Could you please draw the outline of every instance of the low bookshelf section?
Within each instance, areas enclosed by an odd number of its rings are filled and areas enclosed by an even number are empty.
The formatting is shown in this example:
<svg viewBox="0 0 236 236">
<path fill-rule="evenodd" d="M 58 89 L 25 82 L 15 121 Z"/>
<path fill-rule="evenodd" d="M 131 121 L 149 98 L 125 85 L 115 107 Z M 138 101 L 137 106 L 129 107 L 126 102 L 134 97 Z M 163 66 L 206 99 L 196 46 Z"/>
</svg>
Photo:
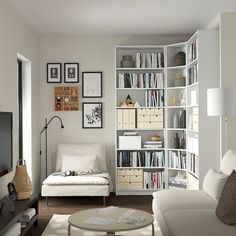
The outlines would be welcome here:
<svg viewBox="0 0 236 236">
<path fill-rule="evenodd" d="M 18 235 L 22 236 L 26 234 L 32 226 L 37 226 L 38 224 L 38 196 L 36 196 L 32 195 L 29 199 L 16 201 L 12 202 L 8 197 L 6 197 L 0 200 L 0 204 L 4 203 L 4 206 L 0 215 L 0 235 L 15 235 L 11 232 L 17 232 L 17 236 Z M 13 208 L 12 206 L 10 210 L 6 205 L 13 204 Z"/>
</svg>

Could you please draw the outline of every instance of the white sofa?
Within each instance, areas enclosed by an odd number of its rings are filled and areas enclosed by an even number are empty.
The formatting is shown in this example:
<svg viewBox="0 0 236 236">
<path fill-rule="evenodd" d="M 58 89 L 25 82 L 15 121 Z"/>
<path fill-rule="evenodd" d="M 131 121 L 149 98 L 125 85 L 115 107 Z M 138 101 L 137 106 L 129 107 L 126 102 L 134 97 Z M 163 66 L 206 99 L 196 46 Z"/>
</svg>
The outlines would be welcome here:
<svg viewBox="0 0 236 236">
<path fill-rule="evenodd" d="M 153 193 L 153 201 L 152 206 L 155 217 L 161 229 L 163 236 L 236 236 L 236 226 L 229 225 L 225 224 L 216 216 L 215 212 L 218 201 L 212 197 L 211 193 L 214 189 L 208 192 L 201 190 L 180 190 L 173 189 L 169 190 L 164 190 Z M 236 168 L 236 153 L 229 151 L 225 156 L 221 164 L 220 170 L 223 174 L 228 175 Z M 213 186 L 209 186 L 209 188 L 213 188 Z"/>
<path fill-rule="evenodd" d="M 57 147 L 57 151 L 56 168 L 55 173 L 51 174 L 44 180 L 41 191 L 41 196 L 46 197 L 46 201 L 48 205 L 48 197 L 78 196 L 103 196 L 103 202 L 105 205 L 105 197 L 109 195 L 112 190 L 112 184 L 110 176 L 107 170 L 107 162 L 106 155 L 105 144 L 99 143 L 94 143 L 92 144 L 59 144 Z M 89 155 L 96 155 L 97 166 L 101 173 L 95 174 L 72 176 L 64 176 L 60 175 L 63 167 L 62 164 L 65 156 L 67 157 L 72 156 L 78 158 L 86 157 Z M 71 166 L 70 170 L 73 170 L 74 166 Z M 80 167 L 80 169 L 84 167 Z"/>
</svg>

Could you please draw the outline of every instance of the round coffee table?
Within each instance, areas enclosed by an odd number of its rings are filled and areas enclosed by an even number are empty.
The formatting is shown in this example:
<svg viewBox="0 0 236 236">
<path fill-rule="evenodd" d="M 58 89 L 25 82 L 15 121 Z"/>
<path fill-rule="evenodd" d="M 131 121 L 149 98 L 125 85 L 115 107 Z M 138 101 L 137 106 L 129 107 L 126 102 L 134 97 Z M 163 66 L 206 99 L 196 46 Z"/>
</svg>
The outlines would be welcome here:
<svg viewBox="0 0 236 236">
<path fill-rule="evenodd" d="M 147 226 L 152 225 L 152 236 L 154 236 L 154 227 L 153 222 L 154 220 L 151 214 L 144 211 L 128 208 L 121 208 L 115 207 L 113 208 L 107 208 L 108 209 L 106 212 L 106 208 L 98 208 L 91 209 L 80 211 L 71 215 L 68 219 L 68 235 L 71 236 L 71 226 L 82 229 L 92 231 L 106 232 L 108 236 L 109 235 L 115 235 L 116 232 L 121 231 L 126 231 L 139 229 Z M 122 216 L 126 216 L 128 215 L 132 217 L 136 217 L 140 219 L 144 219 L 145 220 L 134 223 L 127 223 L 120 221 Z"/>
</svg>

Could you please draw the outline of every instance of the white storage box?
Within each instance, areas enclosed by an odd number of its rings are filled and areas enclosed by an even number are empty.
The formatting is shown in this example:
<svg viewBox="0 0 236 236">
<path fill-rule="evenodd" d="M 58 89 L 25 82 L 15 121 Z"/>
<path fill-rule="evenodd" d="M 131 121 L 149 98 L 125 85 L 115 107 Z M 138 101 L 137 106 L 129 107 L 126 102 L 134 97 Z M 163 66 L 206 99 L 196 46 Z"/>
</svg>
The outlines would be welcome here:
<svg viewBox="0 0 236 236">
<path fill-rule="evenodd" d="M 119 149 L 140 149 L 141 147 L 141 136 L 119 136 Z"/>
</svg>

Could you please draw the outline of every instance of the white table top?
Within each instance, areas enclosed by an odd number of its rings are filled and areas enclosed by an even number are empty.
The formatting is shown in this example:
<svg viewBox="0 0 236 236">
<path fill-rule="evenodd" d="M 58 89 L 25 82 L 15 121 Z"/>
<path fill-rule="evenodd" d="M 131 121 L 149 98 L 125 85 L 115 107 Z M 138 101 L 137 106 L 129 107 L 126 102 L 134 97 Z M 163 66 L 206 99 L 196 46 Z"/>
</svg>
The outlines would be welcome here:
<svg viewBox="0 0 236 236">
<path fill-rule="evenodd" d="M 110 207 L 106 208 L 97 208 L 80 211 L 71 215 L 68 220 L 69 224 L 73 226 L 78 228 L 87 230 L 109 232 L 124 231 L 133 230 L 145 227 L 153 223 L 153 217 L 150 213 L 143 211 L 129 208 Z M 123 217 L 125 213 L 131 213 L 130 216 L 135 217 L 139 217 L 144 218 L 144 220 L 134 224 L 132 223 L 117 223 L 122 215 Z M 96 218 L 99 222 L 101 219 L 101 223 L 93 223 Z"/>
</svg>

